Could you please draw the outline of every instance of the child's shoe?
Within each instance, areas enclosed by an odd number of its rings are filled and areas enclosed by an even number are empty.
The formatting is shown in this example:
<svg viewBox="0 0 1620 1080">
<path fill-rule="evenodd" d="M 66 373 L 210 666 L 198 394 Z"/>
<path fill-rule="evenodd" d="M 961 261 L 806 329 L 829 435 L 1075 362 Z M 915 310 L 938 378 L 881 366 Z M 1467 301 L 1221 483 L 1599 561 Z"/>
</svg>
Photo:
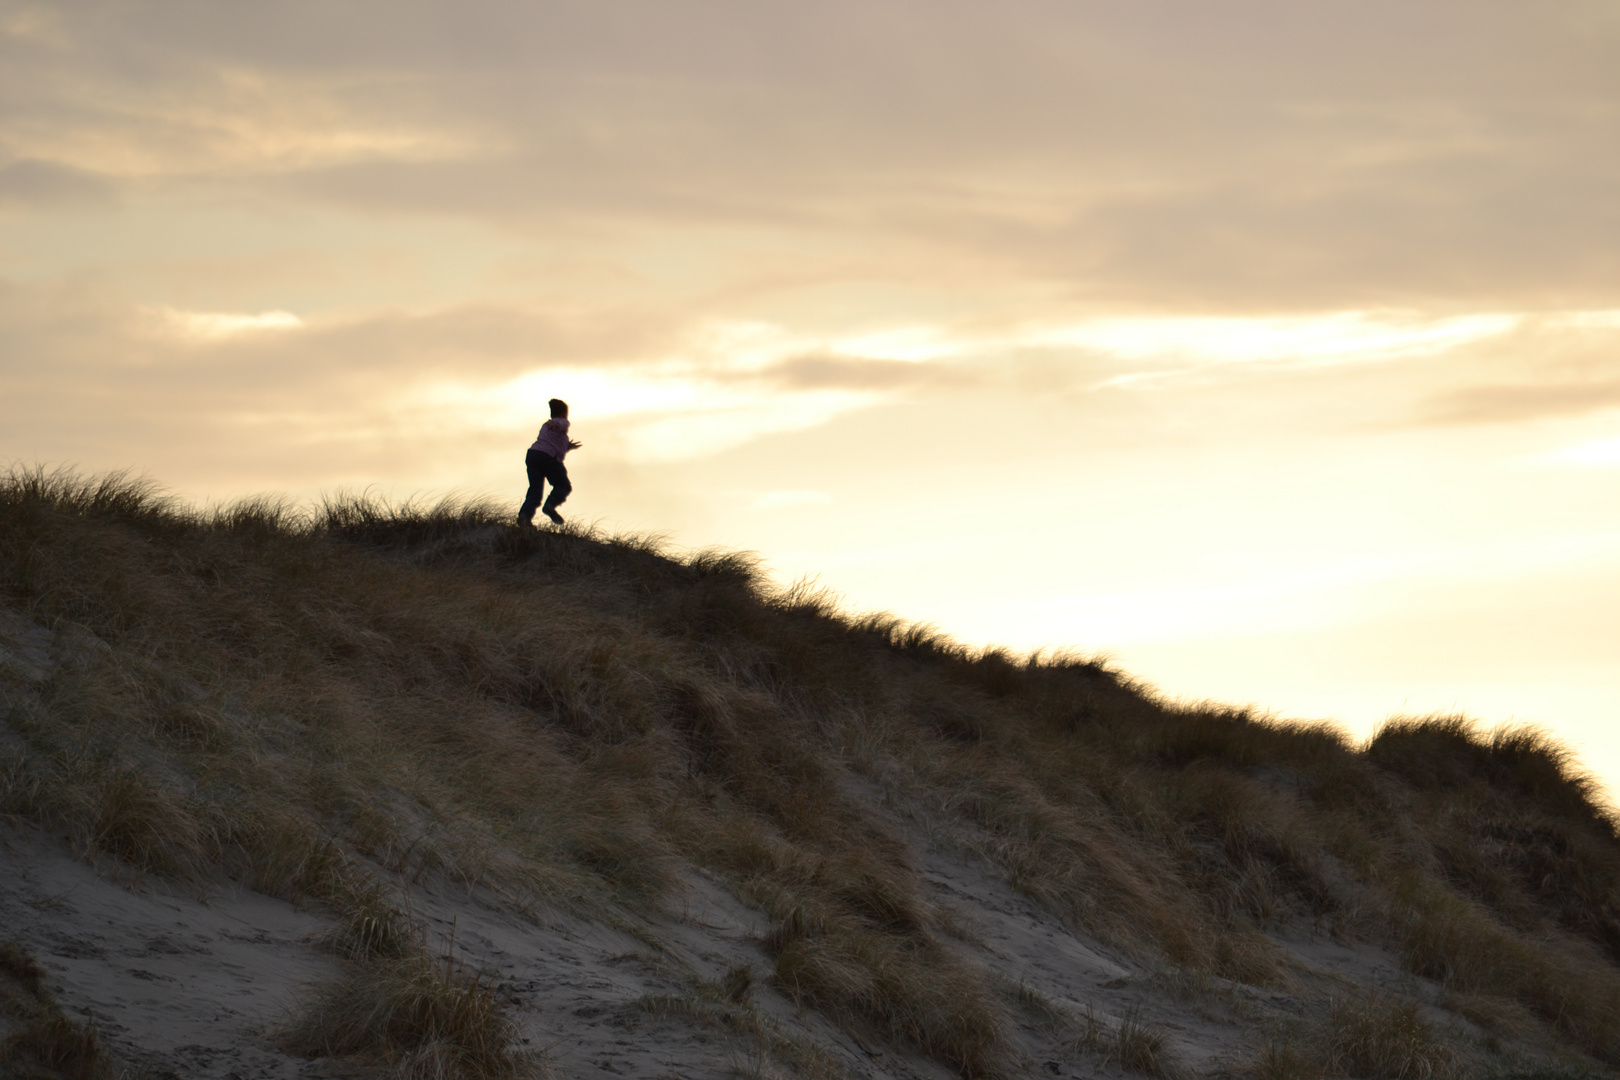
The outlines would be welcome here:
<svg viewBox="0 0 1620 1080">
<path fill-rule="evenodd" d="M 542 512 L 555 524 L 561 525 L 565 522 L 560 514 L 553 508 L 543 508 Z"/>
</svg>

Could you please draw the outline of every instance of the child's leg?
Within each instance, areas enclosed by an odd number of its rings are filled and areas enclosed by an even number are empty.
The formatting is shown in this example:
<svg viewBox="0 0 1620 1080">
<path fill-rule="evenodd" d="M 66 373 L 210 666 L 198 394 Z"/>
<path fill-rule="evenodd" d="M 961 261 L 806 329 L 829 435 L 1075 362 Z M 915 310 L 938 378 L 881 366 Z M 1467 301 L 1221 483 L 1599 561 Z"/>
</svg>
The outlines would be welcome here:
<svg viewBox="0 0 1620 1080">
<path fill-rule="evenodd" d="M 526 457 L 525 465 L 529 483 L 527 494 L 518 514 L 519 524 L 531 524 L 536 510 L 541 504 L 545 472 L 541 462 L 537 460 L 541 455 L 531 451 Z"/>
<path fill-rule="evenodd" d="M 548 510 L 553 509 L 565 501 L 571 492 L 572 488 L 564 463 L 550 458 L 551 463 L 547 470 L 547 478 L 551 483 L 551 491 L 545 502 L 544 507 Z"/>
</svg>

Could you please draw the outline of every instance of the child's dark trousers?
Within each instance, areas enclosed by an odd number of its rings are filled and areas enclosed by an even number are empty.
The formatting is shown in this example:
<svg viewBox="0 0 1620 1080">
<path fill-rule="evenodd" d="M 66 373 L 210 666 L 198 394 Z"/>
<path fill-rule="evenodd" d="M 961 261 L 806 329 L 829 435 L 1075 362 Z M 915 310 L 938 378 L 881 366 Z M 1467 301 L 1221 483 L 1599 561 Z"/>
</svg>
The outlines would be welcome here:
<svg viewBox="0 0 1620 1080">
<path fill-rule="evenodd" d="M 552 509 L 564 502 L 572 490 L 564 463 L 543 451 L 531 448 L 527 453 L 525 461 L 529 484 L 527 495 L 518 516 L 521 523 L 532 523 L 536 509 L 541 505 L 543 484 L 550 482 L 551 490 L 544 503 L 545 509 Z"/>
</svg>

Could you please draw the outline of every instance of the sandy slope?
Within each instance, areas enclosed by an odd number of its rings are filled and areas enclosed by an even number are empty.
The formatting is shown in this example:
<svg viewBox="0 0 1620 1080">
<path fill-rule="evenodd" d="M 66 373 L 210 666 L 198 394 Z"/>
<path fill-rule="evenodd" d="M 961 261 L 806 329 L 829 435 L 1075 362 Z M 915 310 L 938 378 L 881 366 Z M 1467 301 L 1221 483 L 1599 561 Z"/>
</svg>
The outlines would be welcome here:
<svg viewBox="0 0 1620 1080">
<path fill-rule="evenodd" d="M 299 986 L 328 972 L 330 961 L 309 947 L 306 939 L 323 925 L 319 916 L 252 892 L 229 888 L 203 900 L 157 883 L 123 879 L 116 866 L 84 864 L 39 830 L 16 826 L 5 831 L 0 856 L 0 924 L 38 959 L 69 1016 L 90 1019 L 122 1064 L 189 1077 L 287 1077 L 325 1074 L 275 1051 L 261 1038 L 267 1024 L 275 1023 Z"/>
<path fill-rule="evenodd" d="M 42 962 L 68 1014 L 91 1020 L 120 1064 L 182 1077 L 271 1078 L 331 1075 L 330 1065 L 293 1058 L 275 1049 L 273 1031 L 309 984 L 332 972 L 333 963 L 316 945 L 331 917 L 233 887 L 201 895 L 125 876 L 112 864 L 87 865 L 35 828 L 14 826 L 4 830 L 0 868 L 0 924 Z M 414 888 L 412 915 L 460 954 L 496 974 L 531 1046 L 544 1049 L 561 1075 L 724 1076 L 748 1065 L 742 1044 L 688 1018 L 637 1007 L 652 997 L 686 995 L 693 978 L 715 978 L 737 963 L 755 966 L 763 980 L 769 963 L 757 943 L 765 921 L 706 878 L 690 875 L 676 908 L 659 920 L 631 919 L 618 928 L 555 915 L 529 919 L 455 888 Z M 816 1014 L 800 1012 L 782 995 L 762 986 L 754 992 L 756 1005 L 790 1034 L 821 1044 L 854 1076 L 946 1076 L 931 1063 L 860 1045 Z"/>
<path fill-rule="evenodd" d="M 91 1018 L 119 1062 L 163 1076 L 251 1079 L 334 1075 L 342 1066 L 290 1057 L 276 1049 L 271 1033 L 309 984 L 332 971 L 332 961 L 315 943 L 331 917 L 230 886 L 198 895 L 154 881 L 135 881 L 113 864 L 81 862 L 53 838 L 30 826 L 5 829 L 0 877 L 0 923 L 42 962 L 69 1014 Z M 493 900 L 443 885 L 412 889 L 413 915 L 458 952 L 496 974 L 531 1047 L 543 1048 L 561 1076 L 716 1077 L 749 1072 L 749 1052 L 739 1038 L 661 1001 L 690 1001 L 693 979 L 715 979 L 739 964 L 758 973 L 752 1001 L 787 1037 L 813 1041 L 855 1077 L 934 1077 L 947 1075 L 940 1066 L 846 1033 L 813 1012 L 801 1011 L 765 983 L 770 964 L 759 943 L 767 923 L 717 883 L 694 871 L 664 915 L 650 920 L 625 914 L 617 927 L 553 914 L 530 917 L 505 909 Z M 1079 1013 L 1089 1005 L 1106 1024 L 1133 1012 L 1170 1033 L 1177 1057 L 1194 1073 L 1221 1073 L 1252 1055 L 1258 1034 L 1297 1008 L 1288 992 L 1226 984 L 1195 987 L 1144 967 L 1070 931 L 922 817 L 889 811 L 894 828 L 911 839 L 926 878 L 956 931 L 956 946 L 993 971 Z M 1437 1001 L 1437 989 L 1402 973 L 1392 957 L 1367 945 L 1347 945 L 1300 927 L 1278 939 L 1297 957 L 1300 979 L 1333 979 Z M 1063 1033 L 1026 1015 L 1018 1033 L 1022 1072 L 1046 1076 L 1125 1075 L 1099 1056 L 1060 1048 Z"/>
<path fill-rule="evenodd" d="M 623 910 L 605 923 L 549 911 L 534 914 L 440 881 L 400 887 L 412 919 L 427 928 L 431 942 L 494 974 L 530 1049 L 542 1050 L 560 1077 L 705 1077 L 771 1074 L 724 1018 L 746 1008 L 784 1045 L 819 1048 L 828 1071 L 860 1077 L 945 1078 L 943 1067 L 794 1004 L 768 982 L 772 964 L 762 944 L 768 921 L 708 874 L 687 866 L 673 896 L 653 918 Z M 15 937 L 44 967 L 68 1014 L 92 1020 L 120 1067 L 149 1075 L 246 1080 L 347 1074 L 354 1064 L 289 1057 L 276 1047 L 274 1030 L 336 964 L 318 943 L 335 918 L 322 907 L 302 908 L 221 882 L 207 889 L 137 879 L 113 861 L 86 862 L 37 826 L 0 823 L 0 939 Z M 1030 1076 L 1124 1076 L 1108 1055 L 1071 1043 L 1088 1011 L 1107 1030 L 1131 1017 L 1165 1031 L 1174 1057 L 1189 1074 L 1220 1075 L 1242 1069 L 1268 1037 L 1333 992 L 1355 988 L 1427 1002 L 1432 1019 L 1472 1037 L 1480 1033 L 1441 1007 L 1439 987 L 1404 973 L 1394 957 L 1371 944 L 1342 941 L 1298 918 L 1273 930 L 1273 940 L 1291 955 L 1296 993 L 1162 971 L 1084 936 L 1009 885 L 998 868 L 974 854 L 972 827 L 931 813 L 902 786 L 844 773 L 845 793 L 907 843 L 956 950 L 998 976 L 1014 1025 L 1015 1071 Z M 56 666 L 104 643 L 62 639 L 0 607 L 0 675 L 14 686 L 37 684 Z M 743 1005 L 728 1004 L 703 989 L 744 967 L 754 975 Z M 0 740 L 17 738 L 0 723 Z"/>
</svg>

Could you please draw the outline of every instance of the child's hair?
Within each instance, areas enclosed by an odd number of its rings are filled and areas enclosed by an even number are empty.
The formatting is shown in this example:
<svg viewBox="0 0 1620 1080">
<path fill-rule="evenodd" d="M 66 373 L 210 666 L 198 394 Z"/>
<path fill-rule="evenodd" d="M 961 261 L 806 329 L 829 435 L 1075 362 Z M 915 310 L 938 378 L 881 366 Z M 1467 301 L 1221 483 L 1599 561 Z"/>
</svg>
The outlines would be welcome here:
<svg viewBox="0 0 1620 1080">
<path fill-rule="evenodd" d="M 548 401 L 552 418 L 566 418 L 568 413 L 568 406 L 566 402 L 560 399 L 554 398 Z"/>
</svg>

